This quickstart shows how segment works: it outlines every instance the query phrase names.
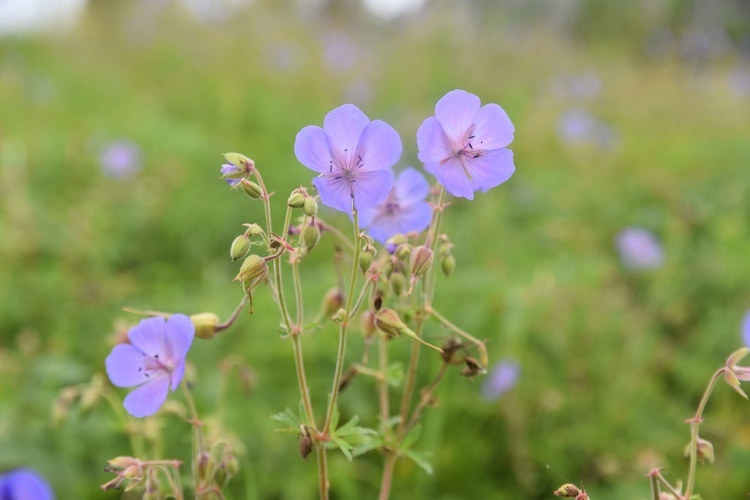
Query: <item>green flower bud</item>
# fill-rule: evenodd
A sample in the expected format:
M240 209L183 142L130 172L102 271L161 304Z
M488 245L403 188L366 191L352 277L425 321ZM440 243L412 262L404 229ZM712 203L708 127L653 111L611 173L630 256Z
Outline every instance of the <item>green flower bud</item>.
M295 189L290 195L287 202L287 206L294 208L301 208L304 206L305 200L308 196L306 192L305 192L300 189Z
M391 287L393 291L396 296L400 296L403 292L405 288L406 284L406 279L402 272L393 272L390 277L390 281Z
M208 453L204 452L197 455L195 462L197 469L197 475L202 484L211 484L215 470L215 464L213 458Z
M261 227L257 224L255 223L251 223L253 224L243 224L243 226L247 227L247 231L246 229L245 234L249 237L254 237L259 235L263 233L263 231Z
M303 232L303 236L302 240L304 246L308 252L312 250L317 244L320 238L320 231L316 224L310 224L305 227Z
M341 291L337 288L331 288L325 295L323 299L322 307L323 313L323 317L329 317L341 308L343 304L343 297Z
M237 153L225 153L223 156L229 163L242 169L248 171L254 168L254 161L244 155Z
M252 254L246 258L241 267L239 272L235 278L235 281L241 281L246 292L248 293L258 286L264 280L268 273L268 266L263 258L254 254Z
M213 339L217 332L217 326L220 322L220 318L216 314L209 312L191 314L190 319L195 329L195 336L202 339Z
M246 195L252 199L260 199L263 194L261 187L256 183L243 178L240 181L239 185Z
M400 260L405 262L412 252L412 246L407 243L401 243L397 248L395 252L395 256Z
M115 458L108 461L109 468L116 470L123 470L133 465L139 465L140 461L134 457L126 456L119 456Z
M557 489L554 493L555 496L573 498L577 497L581 492L579 488L572 484L569 483L564 485Z
M410 266L412 275L416 277L425 274L430 267L434 258L434 254L432 250L425 246L418 246L411 252Z
M236 237L233 241L230 248L230 257L231 261L235 261L246 256L249 251L251 246L250 238L245 234L241 235Z
M410 338L436 350L441 353L444 352L439 348L426 342L419 337L405 325L398 315L393 309L383 308L375 314L375 324L377 328L390 337L396 337L405 336Z
M439 257L445 257L451 254L451 249L452 245L443 243L445 244L440 245L438 249L438 253Z
M452 254L448 254L448 255L441 259L441 269L444 275L449 278L455 269L456 262L455 258Z
M231 453L227 458L226 462L225 467L227 474L230 478L235 476L239 470L239 463L236 457Z
M303 209L303 213L309 217L316 217L318 209L318 205L316 201L312 196L307 196L304 200L302 208Z
M372 263L373 259L376 254L376 250L374 246L368 243L363 246L363 247L359 257L359 267L363 274L368 271Z

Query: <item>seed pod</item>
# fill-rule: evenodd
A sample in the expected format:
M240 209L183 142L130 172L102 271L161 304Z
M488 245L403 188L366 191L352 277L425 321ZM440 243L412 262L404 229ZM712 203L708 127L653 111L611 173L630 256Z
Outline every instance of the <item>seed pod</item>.
M320 231L316 224L310 224L305 227L303 234L303 244L305 248L308 252L312 250L317 244L320 238Z
M411 254L410 262L411 272L413 276L417 277L425 274L431 265L434 257L433 251L424 245L414 248Z
M236 237L233 241L230 248L230 257L231 261L235 261L246 256L249 251L251 246L250 238L245 234L241 235Z
M316 217L318 209L318 205L316 201L312 196L307 196L304 200L302 208L303 209L303 213L309 217Z
M449 254L441 259L441 269L443 273L446 277L450 277L455 269L456 263L455 257L451 254Z
M246 195L252 199L260 199L263 194L261 187L256 183L243 178L240 181L240 185L243 191Z

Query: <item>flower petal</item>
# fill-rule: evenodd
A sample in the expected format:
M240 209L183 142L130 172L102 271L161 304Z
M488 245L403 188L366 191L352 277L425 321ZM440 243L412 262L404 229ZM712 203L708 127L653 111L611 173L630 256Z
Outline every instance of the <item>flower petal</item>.
M367 230L367 234L382 244L391 237L400 232L399 221L396 217L387 215L381 215L381 216L373 220L371 226Z
M17 469L0 476L0 499L5 500L53 500L54 496L51 488L43 478L37 473L30 469Z
M166 330L167 342L169 346L169 357L173 360L179 360L184 358L189 350L194 337L195 328L192 322L188 316L180 314L174 314L167 319L166 326Z
M147 383L142 385L127 395L123 403L125 408L129 414L135 417L140 418L152 415L157 412L166 399L168 393L170 378L165 372L161 372L158 376L153 378Z
M327 175L322 175L312 179L312 183L316 187L321 198L321 202L327 206L346 213L351 212L352 206L352 194L349 182L344 179L337 176Z
M458 158L454 157L441 164L426 164L425 169L434 174L438 180L447 190L452 195L473 200L474 196L474 191L477 187L464 171L464 167Z
M363 130L356 149L356 152L362 160L362 165L361 169L364 171L381 170L390 168L398 161L402 153L402 146L399 134L388 124L380 120L376 120L369 123Z
M300 162L306 167L320 173L327 173L331 171L332 167L331 163L332 159L327 137L323 129L317 126L306 126L296 136L294 148L295 155Z
M399 232L404 233L413 232L421 232L429 226L432 218L432 207L425 201L402 207L402 211L399 218Z
M467 133L474 122L481 103L477 96L462 90L453 90L440 99L436 105L435 110L435 116L440 123L452 146L460 146L462 142L466 140Z
M749 309L744 318L743 325L743 339L746 346L750 347L750 311Z
M114 347L108 356L105 361L106 372L113 385L120 387L130 387L139 385L150 380L146 377L145 364L146 356L136 348L129 344L121 344Z
M425 200L429 193L430 188L429 184L425 178L419 171L412 167L407 167L397 177L394 188L396 192L396 197L400 205L408 205L418 203Z
M487 151L483 156L476 158L469 158L465 160L465 164L468 168L477 189L486 191L506 181L511 177L515 170L513 162L513 151L504 148Z
M167 358L166 327L165 319L161 317L153 317L141 321L128 332L128 337L132 345L146 355L156 358Z
M172 391L175 391L182 380L184 375L185 367L185 360L181 358L177 363L172 372L170 376L170 387Z
M513 141L514 127L505 111L497 104L491 103L482 107L477 114L474 120L475 128L473 132L474 138L474 147L485 150L497 149L506 147Z
M429 117L422 123L417 132L418 158L424 163L431 163L441 161L452 156L452 147L440 122L434 117Z
M363 131L369 122L368 117L358 108L351 104L345 104L333 110L326 115L323 128L328 141L330 153L337 165L342 168L351 164L351 160L354 156L361 136Z
M351 185L353 190L355 206L357 210L364 210L368 208L373 207L386 200L387 197L394 183L394 173L389 169L362 172L358 174L355 180Z

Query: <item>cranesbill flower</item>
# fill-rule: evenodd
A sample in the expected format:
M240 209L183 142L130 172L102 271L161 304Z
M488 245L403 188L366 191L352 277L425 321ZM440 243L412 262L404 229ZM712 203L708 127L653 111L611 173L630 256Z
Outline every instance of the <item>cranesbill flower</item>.
M491 370L483 384L482 389L482 395L486 400L493 401L497 399L516 385L520 374L520 365L515 361L508 358L497 363Z
M50 486L35 470L21 468L9 471L0 475L0 500L54 500L54 495Z
M99 160L102 170L109 176L115 179L123 179L134 176L141 169L142 161L140 148L133 142L126 140L119 140L108 143L100 152Z
M401 157L402 147L399 135L391 126L379 120L370 121L364 113L352 104L346 104L333 110L326 115L323 128L308 125L297 134L295 144L295 155L304 166L321 174L312 180L325 205L347 213L354 209L361 210L373 207L385 200L393 184L394 178L391 168Z
M429 193L429 185L424 176L412 167L407 167L397 177L394 185L385 201L375 207L363 211L360 216L361 225L368 228L368 234L376 240L384 244L387 239L398 233L420 232L429 226L433 210L425 200Z
M623 230L617 235L616 244L619 253L624 266L630 269L655 269L662 265L664 258L663 250L655 235L645 228L637 227L630 227Z
M453 90L439 100L435 108L435 116L426 119L417 131L418 156L425 166L452 195L472 199L476 190L486 191L508 180L514 172L513 152L505 148L513 141L514 127L504 110L497 104L488 104L480 108L481 103L478 97L463 90Z
M742 328L743 339L746 346L750 347L750 310L748 310L744 318Z
M124 399L124 408L134 417L144 417L156 413L166 399L169 389L174 391L182 380L185 367L185 358L194 337L194 327L189 317L175 313L167 319L156 317L143 320L128 332L129 343L115 346L105 362L107 374L114 385L120 387L137 387Z

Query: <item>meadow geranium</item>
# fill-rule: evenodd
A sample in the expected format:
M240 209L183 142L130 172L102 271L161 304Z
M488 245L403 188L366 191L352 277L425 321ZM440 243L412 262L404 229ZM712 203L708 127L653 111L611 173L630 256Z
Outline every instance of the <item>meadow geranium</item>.
M100 152L99 160L102 170L109 176L115 179L124 179L133 176L141 169L142 161L140 148L133 142L126 140L119 140L108 143Z
M482 394L483 398L489 401L493 401L497 399L516 385L520 374L520 367L515 360L506 359L497 363L490 371L482 387Z
M0 474L0 500L53 500L54 496L51 488L45 480L36 472L30 469L21 468L13 470Z
M182 380L185 367L185 358L194 337L194 327L189 317L175 313L167 319L156 317L143 320L128 332L128 343L115 346L105 362L107 373L112 383L119 387L137 387L124 399L124 408L134 417L144 417L156 413L166 399L170 388L173 392Z
M663 250L655 235L645 228L637 227L624 228L617 236L616 245L624 266L630 269L655 269L662 265L664 258Z
M399 233L420 232L430 225L432 213L431 207L425 200L429 192L429 185L424 176L412 167L406 167L398 176L386 200L382 203L361 213L360 220L361 225L368 228L368 234L377 241L384 243L389 238Z
M308 125L297 134L294 148L296 157L306 167L319 173L313 180L323 203L328 206L344 212L349 212L353 209L364 210L375 206L386 199L394 182L394 177L391 168L401 156L402 147L399 135L391 126L379 120L372 121L358 108L351 104L346 104L333 110L326 115L323 128Z
M498 105L493 103L482 106L478 97L463 90L453 90L439 100L435 108L435 116L426 119L417 131L418 156L425 166L452 195L472 199L476 190L485 191L507 181L515 170L512 151L505 148L513 141L514 127L504 110Z

